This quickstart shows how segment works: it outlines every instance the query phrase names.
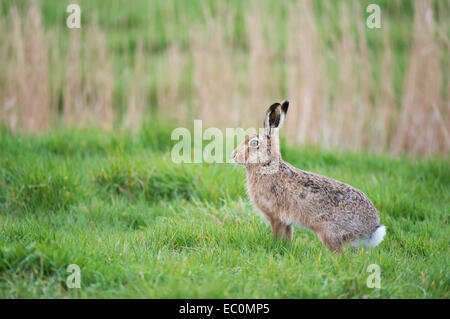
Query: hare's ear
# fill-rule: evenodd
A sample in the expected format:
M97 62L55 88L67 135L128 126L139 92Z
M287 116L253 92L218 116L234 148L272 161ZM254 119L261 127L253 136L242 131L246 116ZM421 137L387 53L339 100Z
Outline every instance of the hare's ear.
M275 103L270 106L266 112L266 116L264 122L264 126L267 137L271 135L273 129L280 129L284 122L289 105L289 102L286 100L281 103Z

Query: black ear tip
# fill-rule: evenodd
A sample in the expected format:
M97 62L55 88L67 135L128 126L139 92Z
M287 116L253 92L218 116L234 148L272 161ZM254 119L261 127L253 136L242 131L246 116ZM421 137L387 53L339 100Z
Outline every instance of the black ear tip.
M281 106L283 111L286 112L287 112L289 105L289 101L287 100L285 100L283 101Z
M271 113L272 112L280 106L280 103L276 102L278 103L274 103L268 108L267 113Z

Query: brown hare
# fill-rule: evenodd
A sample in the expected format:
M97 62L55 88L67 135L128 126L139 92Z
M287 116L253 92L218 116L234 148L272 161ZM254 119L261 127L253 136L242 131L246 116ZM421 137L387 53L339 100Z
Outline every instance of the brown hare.
M315 231L321 242L338 254L346 243L355 246L363 245L367 247L374 247L382 241L386 232L386 227L380 224L377 210L368 197L361 191L349 185L324 176L298 169L283 161L280 152L278 131L284 122L289 104L288 100L270 106L266 113L263 134L255 134L245 139L232 153L233 160L246 168L248 192L252 202L270 224L274 235L282 238L291 242L293 233L292 225L300 226Z

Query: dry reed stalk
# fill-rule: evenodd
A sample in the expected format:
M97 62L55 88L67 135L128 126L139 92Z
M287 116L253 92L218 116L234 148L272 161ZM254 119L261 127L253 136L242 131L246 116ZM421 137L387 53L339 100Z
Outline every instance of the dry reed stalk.
M376 93L375 98L375 115L371 118L376 119L374 127L374 133L373 138L375 142L374 149L380 152L388 150L389 142L392 133L394 122L394 120L398 118L397 109L395 103L395 98L393 78L392 69L393 71L393 56L389 40L389 26L386 20L383 24L383 53L381 58L380 87Z
M255 123L255 116L262 105L267 105L272 102L270 94L270 54L271 48L265 37L264 30L264 19L260 7L254 1L245 15L246 29L249 44L248 63L249 68L246 81L247 85L247 95L245 99L245 107L242 108L241 115L242 120L240 122L243 127L246 127L257 124L262 127L262 121Z
M123 124L125 127L134 129L138 127L144 117L144 114L147 115L145 111L147 78L145 75L145 69L143 47L142 42L138 42L138 43L135 55L135 63L132 73L132 77L128 82L128 90L129 94L127 98L128 101L127 106L126 113L123 120Z
M62 115L64 123L70 126L74 126L84 122L84 119L81 118L84 112L83 111L86 101L85 94L83 91L83 83L82 72L80 32L75 30L70 33L70 39L67 57L64 96L63 110Z
M157 97L159 109L159 114L168 119L177 121L179 124L187 122L187 106L183 98L181 90L183 73L186 71L187 59L180 49L177 45L171 45L167 50L166 59L162 62L158 64L157 70L158 74L157 89Z
M63 100L65 85L66 66L65 61L65 52L61 48L60 42L61 42L63 36L60 29L55 28L47 30L47 37L50 39L49 44L49 61L48 70L50 94L50 101L51 117L52 121L49 128L56 127L60 127L65 123L61 119L60 113L61 113L64 107Z
M414 2L414 42L408 69L405 80L402 104L403 108L395 138L393 142L393 150L398 153L406 151L416 155L429 155L443 151L448 152L450 145L446 142L445 133L446 129L441 115L442 103L440 85L442 77L442 71L440 65L440 52L435 37L435 24L432 7L430 1L422 0Z
M222 9L218 11L218 17L212 17L209 12L205 12L206 24L203 28L194 28L191 34L190 48L193 59L194 81L194 100L197 107L197 115L208 125L214 125L222 128L227 126L234 125L241 119L240 114L236 100L237 87L235 79L233 57L233 48L231 43L227 43L227 38L230 38L230 30L232 18L231 14L225 14Z
M48 40L42 28L41 23L40 11L35 2L27 10L25 21L22 20L16 7L14 6L10 9L10 14L12 22L12 48L10 57L7 68L7 77L8 81L7 88L7 97L6 108L12 131L21 130L32 132L42 132L50 125L50 98L48 72Z
M325 87L324 74L324 58L322 54L322 45L320 41L312 7L311 2L302 0L290 7L288 19L288 32L286 67L288 95L295 108L291 108L290 116L287 120L287 124L290 129L287 133L295 138L298 142L309 142L315 144L321 142L326 134L327 121L326 112L326 103L327 95Z
M441 123L440 127L445 143L444 155L446 151L447 157L450 150L450 58L450 3L443 0L438 1L439 23L437 26L439 39L439 45L442 51L442 56L445 60L443 64L443 75L446 76L447 87L442 89L444 93Z
M106 39L104 34L99 28L94 18L94 22L87 29L85 43L81 38L79 30L71 30L71 35L67 59L66 80L64 94L63 119L66 124L72 126L97 125L106 129L112 127L115 114L112 105L112 99L114 84L112 66L107 49Z
M357 31L358 50L357 57L357 65L356 67L359 72L357 74L358 92L357 113L359 117L356 130L360 136L360 148L373 149L376 145L376 139L373 138L376 132L372 129L376 127L373 122L375 110L372 106L370 99L371 92L373 91L372 74L370 68L370 52L367 44L367 40L365 32L366 28L365 20L362 17L363 9L358 1L353 0L352 5L352 9L354 16L362 18L354 19L355 27Z
M115 113L112 104L112 100L114 85L114 74L112 68L112 64L107 50L106 35L99 29L96 18L93 24L89 26L90 29L87 34L85 63L86 67L85 72L86 80L85 78L88 102L87 100L89 120L94 123L98 123L104 128L111 128L114 120Z
M10 86L8 77L7 77L9 69L7 63L0 63L0 101L1 105L0 110L0 125L6 125L14 131L17 129L17 120L18 122L16 111L14 107L15 102L14 99L9 96L9 86ZM5 34L2 34L2 41L0 41L0 61L8 61L10 64L10 55L12 39L12 35L10 31ZM0 30L6 30L9 25L6 20L5 16L3 12L1 12L2 6L0 6Z
M350 11L351 8L347 2L342 2L340 5L340 17L339 21L340 25L341 36L334 45L336 52L336 59L338 63L338 80L335 84L335 96L332 111L332 115L333 121L331 125L333 133L331 144L334 147L342 147L350 149L356 149L361 146L360 123L360 115L358 107L358 80L357 75L359 71L357 67L358 61L355 57L355 52L357 52L357 45L353 27L350 23L353 15Z

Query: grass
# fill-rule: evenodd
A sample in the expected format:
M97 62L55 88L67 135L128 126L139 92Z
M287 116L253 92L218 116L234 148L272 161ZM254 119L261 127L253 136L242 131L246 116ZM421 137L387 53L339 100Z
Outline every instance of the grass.
M39 136L13 135L6 129L0 129L0 298L108 298L113 297L182 298L449 298L449 243L450 163L443 159L413 160L407 157L396 158L366 153L331 152L308 146L296 147L281 146L285 159L298 167L339 179L363 190L379 209L382 222L389 229L386 238L377 248L370 250L346 250L338 257L322 246L313 233L296 229L293 244L289 246L273 239L269 228L255 213L246 196L244 169L225 164L173 164L170 159L170 127L158 126L154 129L145 128L134 134L128 132L110 133L95 129L61 130ZM378 264L381 268L381 289L369 289L366 284L369 264ZM67 289L68 264L78 264L81 269L81 289Z

